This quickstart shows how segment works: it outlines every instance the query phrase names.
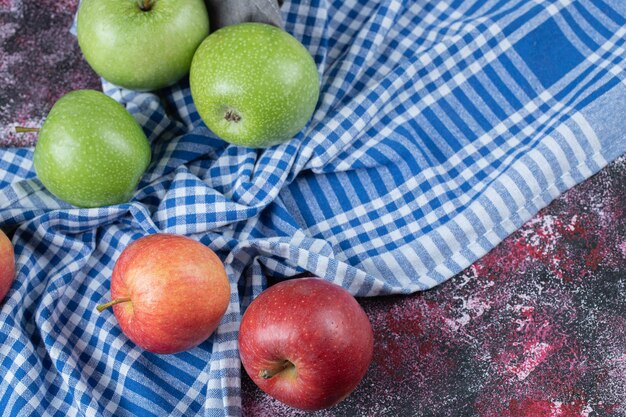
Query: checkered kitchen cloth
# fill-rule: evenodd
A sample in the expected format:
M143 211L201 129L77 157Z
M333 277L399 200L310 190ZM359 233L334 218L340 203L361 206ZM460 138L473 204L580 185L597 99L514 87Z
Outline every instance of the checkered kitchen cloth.
M17 228L14 237L18 275L0 314L0 410L11 416L215 416L240 414L240 368L236 339L242 309L267 285L266 277L282 278L306 271L339 284L359 296L420 291L435 286L467 267L565 190L587 178L626 151L626 3L622 0L315 0L284 3L285 26L315 57L322 79L320 102L311 122L292 141L263 151L228 145L207 130L195 110L186 81L157 95L124 91L104 82L104 91L126 106L143 126L153 145L153 162L131 203L95 209L74 209L52 197L35 177L31 149L0 150L0 226ZM159 232L185 234L206 243L224 259L233 289L230 306L217 333L199 347L177 355L155 355L140 350L122 334L111 310L98 315L95 305L109 298L111 269L124 247L139 236Z

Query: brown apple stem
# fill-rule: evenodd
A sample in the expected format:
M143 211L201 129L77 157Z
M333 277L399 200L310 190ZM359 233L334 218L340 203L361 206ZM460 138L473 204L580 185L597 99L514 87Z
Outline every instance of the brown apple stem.
M288 368L292 367L292 368L296 366L290 361L289 360L285 360L277 367L270 369L264 369L260 370L259 375L261 378L266 379L272 378L272 377Z
M34 127L28 127L20 126L16 126L15 128L15 132L18 133L22 133L39 132L40 130L40 128Z
M118 298L111 301L107 303L99 305L95 308L100 312L116 304L131 301L131 297L121 297L123 298Z
M139 7L142 11L148 11L152 8L154 1L155 0L137 0Z

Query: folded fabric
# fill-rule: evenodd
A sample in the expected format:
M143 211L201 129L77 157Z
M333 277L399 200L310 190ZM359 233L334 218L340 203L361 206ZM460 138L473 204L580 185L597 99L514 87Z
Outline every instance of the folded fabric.
M282 5L285 28L306 46L316 60L322 80L319 106L307 127L290 142L263 151L227 145L206 128L195 110L186 80L157 94L131 92L103 82L104 91L126 106L144 128L152 143L153 162L130 203L95 209L75 209L51 196L37 179L32 164L32 149L0 149L0 227L14 227L18 277L0 311L0 408L6 415L211 416L240 415L240 367L236 340L240 317L248 302L267 286L267 277L282 279L305 271L339 284L359 296L413 292L433 287L469 266L566 189L587 178L626 151L626 78L625 71L626 3L621 0L433 0L423 1L375 0L293 1ZM122 334L112 312L97 313L94 306L108 298L111 272L119 253L134 239L157 231L187 235L210 246L225 262L232 288L231 304L217 333L200 346L182 354L159 356L140 350Z

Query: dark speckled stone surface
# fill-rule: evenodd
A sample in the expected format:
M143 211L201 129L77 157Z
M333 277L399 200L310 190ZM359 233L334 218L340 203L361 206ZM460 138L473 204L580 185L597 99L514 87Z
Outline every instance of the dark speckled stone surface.
M372 322L376 334L374 362L364 380L350 397L335 408L314 414L321 416L410 416L559 417L626 416L626 158L621 158L587 181L563 195L470 268L432 291L411 295L360 300ZM0 0L0 146L32 145L37 137L33 134L17 136L12 133L15 124L39 126L54 101L68 91L79 88L100 88L99 78L88 68L69 29L76 6L76 0ZM243 381L243 403L245 416L297 416L306 414L290 409L266 396L244 376Z
M6 146L21 146L33 144L36 139L36 134L14 135L14 125L39 126L54 102L68 91L81 88L100 89L100 80L84 60L74 36L69 32L76 9L77 0L0 0L0 144Z

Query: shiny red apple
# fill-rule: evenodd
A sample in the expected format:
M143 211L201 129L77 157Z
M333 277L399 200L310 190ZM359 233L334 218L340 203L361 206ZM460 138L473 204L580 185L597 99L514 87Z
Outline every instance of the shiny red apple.
M15 278L15 263L13 246L11 242L4 232L0 229L0 304L8 292Z
M266 393L289 406L310 411L331 407L347 397L363 378L370 364L373 353L373 332L367 316L355 298L346 289L318 278L300 278L281 282L264 291L249 305L242 318L239 337L239 346L242 363L249 376Z
M156 353L166 354L180 352L193 348L208 338L218 326L228 306L230 297L230 285L222 262L212 250L197 241L183 236L168 234L154 234L137 239L124 250L116 262L112 273L111 286L112 301L97 307L100 312L111 305L124 334L143 349Z

